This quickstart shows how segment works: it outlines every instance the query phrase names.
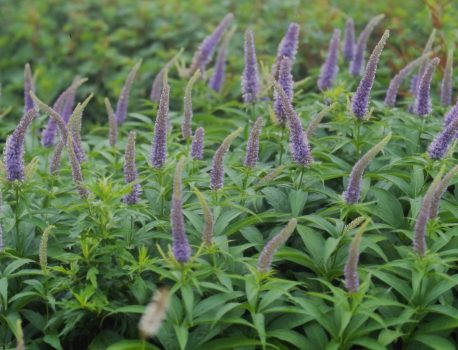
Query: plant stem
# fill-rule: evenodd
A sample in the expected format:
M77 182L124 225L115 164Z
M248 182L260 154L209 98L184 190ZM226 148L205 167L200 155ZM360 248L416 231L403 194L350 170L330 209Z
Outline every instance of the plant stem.
M355 122L354 137L353 137L356 150L358 157L358 159L361 155L361 150L360 148L361 144L360 139L360 135L361 121L358 119L356 119Z
M15 220L16 240L16 247L19 255L22 255L22 245L20 242L19 223L19 185L15 184Z
M418 140L416 147L416 152L422 151L421 150L421 137L424 129L425 119L426 118L421 118L421 122L419 131Z
M303 175L305 170L305 166L301 166L300 179L299 178L298 188L296 189L300 189L302 187Z
M283 151L283 142L285 129L285 125L283 125L281 130L280 141L280 148L279 165L283 164L282 163Z

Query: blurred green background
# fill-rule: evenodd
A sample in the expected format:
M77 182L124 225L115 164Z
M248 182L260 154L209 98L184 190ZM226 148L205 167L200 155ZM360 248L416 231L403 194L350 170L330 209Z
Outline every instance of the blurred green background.
M312 1L286 0L242 1L168 0L135 1L131 0L74 0L70 1L50 0L0 0L1 25L0 30L0 81L2 85L2 97L0 101L0 110L13 105L12 113L19 114L22 109L23 65L30 62L34 71L38 72L37 85L38 95L50 103L62 89L68 85L76 74L87 77L89 81L80 90L81 96L94 91L97 103L92 103L89 109L90 119L105 120L102 99L108 95L115 104L123 82L130 68L138 58L144 58L138 80L133 86L132 101L148 97L152 79L166 61L181 48L185 48L184 56L188 62L198 44L216 25L229 10L235 14L238 30L231 44L228 65L228 76L238 80L242 67L243 32L247 26L253 27L259 59L270 64L275 54L277 46L289 22L296 21L302 26L300 50L295 68L295 79L299 80L310 74L316 74L326 52L328 40L334 27L343 29L346 18L353 16L358 34L370 18L379 13L386 13L386 19L376 30L368 47L372 46L386 27L392 31L387 50L388 73L392 73L408 61L418 56L433 26L440 29L436 42L438 55L444 58L446 47L453 44L457 36L458 1L382 0L373 1L321 0ZM382 74L381 79L389 79L391 74Z

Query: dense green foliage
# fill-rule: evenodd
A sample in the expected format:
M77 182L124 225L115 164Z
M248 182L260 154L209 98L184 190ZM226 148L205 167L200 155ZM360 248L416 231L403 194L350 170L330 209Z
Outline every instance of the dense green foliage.
M89 159L82 164L85 183L91 195L84 201L77 194L65 151L59 176L49 175L49 164L53 151L39 145L40 132L50 117L42 113L31 125L26 140L27 179L22 183L2 181L3 202L0 217L6 247L0 254L0 344L4 350L15 348L21 319L27 349L361 349L455 349L458 339L458 181L456 177L442 198L439 216L427 224L427 254L421 258L412 251L413 230L423 196L441 167L448 170L457 163L453 149L444 160L432 161L424 151L441 128L446 109L438 104L441 68L432 81L433 113L424 120L406 111L411 100L405 83L397 108L386 108L382 102L390 78L405 64L419 56L434 24L439 33L434 48L436 55L444 58L456 35L456 5L432 0L418 10L418 1L393 2L387 1L318 1L312 6L296 1L271 1L247 2L88 0L66 2L1 0L0 75L2 83L0 137L3 141L12 132L22 113L23 65L29 61L36 73L36 96L50 104L77 74L89 78L78 92L78 102L95 93L84 115L82 139ZM171 254L170 210L174 171L180 156L188 156L190 146L181 137L184 92L187 81L173 67L169 73L171 129L168 140L168 158L164 168L157 170L148 165L157 104L147 100L152 81L160 69L181 48L185 49L182 57L187 66L197 45L229 10L234 13L238 28L229 47L227 80L220 95L208 89L206 81L196 81L193 91L193 128L205 127L204 161L186 159L183 177L183 195L186 232L192 248L192 259L180 265ZM314 163L306 169L293 163L280 127L275 122L270 99L262 99L253 110L242 103L239 78L243 68L243 32L249 24L253 29L258 57L267 71L273 62L278 44L290 21L301 24L300 47L293 71L296 84L293 104L305 125L330 102L337 102L310 139ZM387 14L369 41L369 51L386 27L392 32L381 58L372 96L370 119L361 123L348 112L348 102L360 79L350 76L342 59L336 87L323 94L315 86L333 28L343 28L347 16L353 17L358 31L377 13ZM108 95L114 104L130 67L140 58L144 60L132 90L127 121L119 128L119 141L115 148L108 144L108 123L102 99ZM147 343L138 339L138 321L153 293L164 284L172 293L168 315L158 335ZM364 173L361 203L346 205L341 196L354 163L390 131L393 137ZM358 229L344 227L360 216L370 220L362 237L359 273L362 282L358 293L347 293L342 278L350 242ZM143 190L140 203L129 207L121 201L132 187L124 184L123 157L127 133L137 131L137 165ZM296 230L275 256L271 273L259 273L256 261L263 246L293 218L299 220ZM211 158L225 137L240 126L244 130L235 140L225 160L225 186L218 192L209 189ZM242 166L249 129L257 116L262 116L265 124L260 137L260 160L252 171ZM214 216L214 246L202 245L203 211L197 195L201 191ZM261 179L279 165L282 146L284 167L271 182ZM51 224L47 249L40 261L40 239ZM263 95L271 98L271 90L264 78Z

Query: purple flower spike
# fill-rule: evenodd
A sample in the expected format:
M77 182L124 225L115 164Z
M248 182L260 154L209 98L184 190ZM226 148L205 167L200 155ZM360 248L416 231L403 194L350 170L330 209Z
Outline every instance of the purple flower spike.
M247 144L246 151L246 155L244 163L245 167L251 168L255 167L258 160L259 148L259 136L261 132L263 124L263 117L258 117L251 130Z
M192 135L192 128L191 124L193 115L192 104L192 89L195 82L196 82L200 75L198 71L196 71L189 81L185 89L184 102L184 116L183 121L181 127L182 135L184 139L189 139Z
M300 28L299 24L295 23L291 23L288 28L286 33L282 39L278 47L276 59L272 71L273 76L277 79L278 77L278 72L280 63L283 57L287 57L292 62L294 62L297 53Z
M371 34L375 28L383 19L386 16L382 14L372 18L360 34L357 41L355 48L353 59L350 65L350 72L353 76L357 76L361 75L364 64L364 55L366 50L367 42Z
M374 81L378 63L381 53L389 36L389 32L390 31L386 30L380 40L375 47L370 57L366 67L364 75L360 82L358 87L352 99L352 111L355 117L359 119L363 119L367 115L370 95L371 91Z
M430 158L435 160L442 159L446 154L450 147L458 132L458 116L455 116L448 125L444 127L442 131L438 134L430 145L428 149L428 154Z
M136 131L130 131L129 133L125 151L124 175L126 185L137 181L137 171L135 161L135 149ZM124 202L129 205L138 203L141 192L141 186L139 183L135 183L132 187L131 192L124 197Z
M212 76L209 82L209 87L213 89L214 91L219 92L221 91L225 79L226 61L227 52L229 44L235 30L231 30L225 37L223 42L219 50L217 58L214 67L214 71Z
M446 114L443 119L443 126L445 127L450 124L452 120L458 117L458 98L455 104Z
M285 56L280 62L278 77L278 82L287 96L290 103L292 103L294 92L294 84L293 77L291 73L292 67L292 61ZM280 125L284 125L286 121L287 117L282 103L281 98L276 90L274 90L274 108L275 114Z
M67 149L70 163L72 171L72 177L75 184L77 188L79 194L82 199L87 199L89 195L89 192L84 185L84 181L79 161L76 154L73 146L74 144L72 134L70 131L67 136Z
M178 53L163 66L153 81L151 88L150 97L151 101L155 102L159 102L162 91L164 78L164 73L168 72L170 69L174 64L181 54L183 50L181 49Z
M24 114L26 113L35 106L33 101L31 97L30 96L30 91L35 91L34 83L31 68L28 62L25 66L24 71Z
M207 65L210 61L212 57L214 50L218 44L224 32L229 25L232 21L234 17L232 13L228 13L218 25L212 33L203 40L198 49L194 55L191 65L187 73L189 77L194 74L196 70L200 69L202 74L204 72Z
M76 92L79 85L80 80L81 82L81 77L77 76L73 81L71 87L66 95L65 101L62 107L61 114L63 120L67 123L68 123L75 105Z
M369 150L366 154L365 153L352 168L346 190L343 194L343 198L347 204L353 204L358 202L360 198L362 181L362 177L365 170L374 157L378 154L389 141L391 137L391 132L383 139Z
M164 164L166 160L167 150L167 135L169 120L169 99L170 89L169 85L165 82L163 89L160 101L157 115L155 125L153 141L151 155L151 163L153 167L157 168L161 168Z
M365 222L358 230L351 242L347 259L344 270L344 279L346 288L349 293L355 293L358 291L360 283L358 273L357 271L359 259L359 249L362 237L364 230L368 223L366 220Z
M346 22L345 30L344 34L343 55L345 61L349 62L353 60L355 47L355 35L354 22L352 18L348 18Z
M426 69L429 63L429 60L424 60L421 64L418 72L413 78L411 82L411 91L415 98L416 94L417 95L420 82L422 76L423 76ZM434 28L431 33L425 46L423 51L423 55L430 54L433 46L436 34L436 29Z
M218 190L222 188L224 183L224 157L230 147L235 138L241 133L242 129L241 127L226 137L223 142L220 146L216 151L212 160L212 166L210 176L210 188L213 190Z
M115 117L118 124L122 124L125 121L127 114L129 100L129 96L132 85L138 71L143 60L139 60L134 66L128 75L125 81L118 99L117 105L115 113Z
M21 120L12 134L7 138L4 150L4 163L6 170L6 177L8 181L13 181L15 180L24 181L24 140L27 129L38 111L34 108L28 110Z
M242 90L243 98L245 103L252 103L256 102L259 91L259 83L258 68L254 42L253 34L251 30L247 30L245 33L245 42L244 46L245 60L245 64L243 73L241 81L242 83Z
M191 251L185 230L184 219L182 208L182 175L184 168L185 157L181 157L177 165L174 178L171 210L170 219L171 220L172 236L173 241L172 246L173 253L176 260L181 263L185 263L190 259Z
M440 200L449 185L450 182L457 173L458 175L458 165L455 165L441 180L436 187L433 193L432 198L429 219L433 219L438 216Z
M200 128L197 128L193 137L192 143L191 146L190 155L193 159L198 160L202 160L203 158L203 148L204 130L202 127L198 127Z
M430 92L430 87L433 74L436 68L440 61L440 59L436 57L429 63L423 75L420 80L418 87L418 91L415 102L414 111L419 117L424 117L430 114L432 110Z
M333 87L336 76L338 72L338 56L340 41L340 30L335 29L331 40L329 45L328 54L325 63L321 66L320 76L318 80L318 86L320 90L327 90Z
M441 104L444 106L450 106L452 103L452 98L453 66L453 50L451 49L448 53L447 58L446 65L441 85Z

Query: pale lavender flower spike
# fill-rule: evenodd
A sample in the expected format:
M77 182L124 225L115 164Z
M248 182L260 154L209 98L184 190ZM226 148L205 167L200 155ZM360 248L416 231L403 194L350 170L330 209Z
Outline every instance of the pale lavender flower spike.
M232 21L234 17L232 13L228 13L218 25L213 32L204 39L195 53L190 67L187 73L190 77L196 70L200 69L202 73L205 71L205 67L210 61L212 57L214 51L224 32L229 25Z
M243 73L241 81L242 85L242 90L243 98L245 103L252 103L256 102L259 91L259 83L258 68L255 48L254 44L254 40L252 31L248 29L245 33L245 41L244 48L245 60L245 64Z
M368 223L367 219L365 222L359 229L353 238L350 246L347 260L344 269L344 279L346 288L349 293L356 293L358 290L360 285L358 273L357 271L359 259L359 249L362 237L364 230Z
M334 85L334 81L338 72L338 56L340 41L340 29L335 29L332 37L330 42L327 57L325 63L321 66L320 76L318 80L318 86L320 90L326 90L330 89Z
M37 113L37 109L33 108L28 110L21 120L12 134L7 138L4 150L4 163L6 171L6 177L8 181L13 181L15 180L24 181L24 140L27 129L30 124Z
M72 83L73 88L69 90L66 96L61 112L61 116L63 120L64 120L67 124L72 114L72 112L75 106L75 102L77 87L79 86L79 82L82 78L78 76L76 76Z
M30 95L30 91L35 91L34 83L31 68L28 62L25 66L24 71L24 114L35 106L33 101Z
M428 65L425 72L421 78L418 86L418 90L417 95L415 100L414 111L418 116L424 117L430 114L432 110L430 92L430 87L433 75L434 72L440 61L441 60L437 57L433 59Z
M345 61L349 62L353 60L355 47L355 35L354 22L352 18L348 18L346 22L345 30L344 34L343 55Z
M191 146L190 155L192 159L198 160L202 160L203 158L203 148L204 130L202 127L198 127L200 128L197 128L194 134Z
M458 117L458 99L457 99L455 104L445 115L443 119L443 126L446 127L451 121L457 117Z
M389 36L389 32L390 31L386 30L380 40L375 47L370 57L366 67L364 75L361 80L357 89L352 99L352 111L355 117L359 119L364 119L368 112L368 108L370 95L371 91L374 81L378 63L382 51Z
M298 43L300 28L299 24L293 22L289 26L287 31L281 41L278 47L276 59L272 71L273 76L277 79L278 77L278 72L280 63L284 56L290 59L293 64L297 53L298 47Z
M173 184L173 189L171 210L170 217L172 233L172 240L173 238L172 247L173 253L176 260L181 263L185 263L190 259L191 249L186 235L182 205L182 175L184 168L185 157L182 157L177 164Z
M383 19L386 16L382 14L372 18L360 34L358 38L357 42L355 46L353 59L350 65L350 73L354 76L358 76L362 74L362 70L364 66L364 55L366 50L367 42L371 34L375 28Z
M129 133L125 151L124 175L126 185L137 181L137 171L135 161L135 147L136 131L130 131ZM139 183L135 183L132 188L130 193L124 197L124 202L127 204L134 204L138 203L141 192L141 186Z
M448 125L444 127L442 131L438 134L430 145L428 149L428 154L430 158L436 160L441 159L445 156L449 149L458 132L458 116L455 116Z
M292 67L292 62L289 58L285 57L280 61L278 76L278 82L287 96L289 101L292 103L294 92L294 84L293 77L291 73ZM280 125L284 125L286 121L287 117L285 113L281 99L277 91L274 89L274 109L277 120Z
M155 124L153 141L152 145L151 156L151 162L152 166L156 168L160 168L164 165L166 158L167 152L166 148L167 144L167 135L169 120L169 99L170 89L169 85L165 82L163 89L160 101Z
M209 87L213 89L214 91L219 92L221 91L225 79L226 61L227 52L229 44L235 30L231 30L231 31L227 33L221 46L218 52L218 55L214 67L214 71L212 76L209 81Z
M246 149L246 155L244 165L249 168L254 168L258 160L259 148L259 136L261 132L263 124L263 117L258 117L251 130L247 144Z
M141 58L134 66L129 73L125 81L118 99L117 105L115 113L115 117L118 124L122 124L125 121L127 114L129 100L129 96L132 85L138 71L142 62Z
M417 95L420 81L429 63L429 60L424 60L421 64L420 66L417 74L413 76L411 83L411 91L414 97ZM430 53L433 47L434 42L436 34L436 29L434 28L431 33L425 46L423 51L423 55Z
M455 165L441 180L436 187L433 193L432 198L429 219L433 219L438 216L439 210L440 199L447 189L450 182L453 178L458 172L458 165Z
M446 65L441 85L441 104L444 106L450 106L452 103L452 91L453 85L452 87L453 79L453 49L448 50Z
M184 110L183 115L184 113L183 121L181 127L182 135L185 140L191 138L192 134L192 126L191 124L193 115L192 104L192 92L193 86L199 77L199 73L200 72L196 71L187 84L185 89L184 100Z

